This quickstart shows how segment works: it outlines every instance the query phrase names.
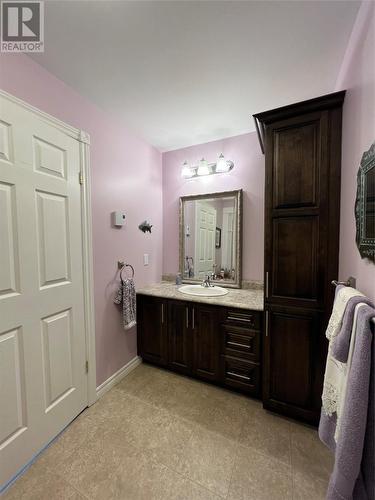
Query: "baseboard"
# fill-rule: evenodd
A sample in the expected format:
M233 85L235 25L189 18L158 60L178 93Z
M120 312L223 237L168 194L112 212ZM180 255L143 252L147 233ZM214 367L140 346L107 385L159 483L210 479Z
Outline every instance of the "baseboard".
M100 398L115 385L118 383L133 370L140 364L142 363L142 357L136 356L130 361L97 387L96 392L98 400Z

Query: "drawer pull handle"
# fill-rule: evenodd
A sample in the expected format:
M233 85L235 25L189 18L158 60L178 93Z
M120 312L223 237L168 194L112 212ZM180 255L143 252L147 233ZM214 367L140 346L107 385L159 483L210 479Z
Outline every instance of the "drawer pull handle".
M227 376L228 375L240 378L241 379L249 381L251 380L250 377L238 374L234 372L227 372Z
M161 306L161 321L163 325L164 323L164 303L162 303Z
M253 323L253 318L244 318L240 317L228 316L228 320L240 321L244 322Z
M235 342L229 341L228 340L227 344L248 349L250 349L250 346L243 344Z

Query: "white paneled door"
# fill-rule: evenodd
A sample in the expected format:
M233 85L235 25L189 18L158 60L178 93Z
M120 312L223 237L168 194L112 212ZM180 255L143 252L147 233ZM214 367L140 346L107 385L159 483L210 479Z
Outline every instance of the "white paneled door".
M83 246L81 206L81 187L79 181L81 166L80 142L42 117L22 106L0 95L0 487L8 480L87 406L88 398L86 364L86 347L83 276Z
M216 209L206 203L200 202L196 202L195 247L195 261L197 268L197 276L202 279L213 272L215 261L215 242L216 220Z

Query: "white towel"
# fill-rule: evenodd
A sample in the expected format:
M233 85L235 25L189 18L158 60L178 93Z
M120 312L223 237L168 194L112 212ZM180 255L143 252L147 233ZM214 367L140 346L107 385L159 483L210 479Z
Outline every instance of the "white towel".
M328 324L326 332L326 338L331 342L341 329L343 317L345 310L347 304L350 298L357 296L365 296L353 287L345 287L340 288L336 295L331 316Z
M122 304L123 327L126 331L136 325L136 298L135 285L133 279L127 279L122 281L114 299L115 304Z
M346 371L345 364L338 361L332 356L331 352L332 344L341 330L342 322L346 306L350 298L357 296L364 296L359 291L351 287L343 287L338 290L336 295L331 316L326 331L326 336L329 342L325 373L324 380L322 398L322 406L326 415L331 416L335 413L337 414L340 406L340 399L341 389L343 385Z

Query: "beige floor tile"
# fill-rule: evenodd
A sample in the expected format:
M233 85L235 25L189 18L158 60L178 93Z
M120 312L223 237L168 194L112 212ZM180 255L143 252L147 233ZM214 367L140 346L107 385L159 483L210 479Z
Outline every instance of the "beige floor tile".
M50 472L46 472L45 468L40 466L36 461L24 474L2 497L3 500L85 500L85 497L58 475Z
M256 411L249 412L244 421L240 435L240 443L280 461L286 464L291 464L291 422L285 418L266 412L261 408Z
M163 500L221 500L226 497L219 496L213 493L207 489L199 485L184 477L175 475L169 478L170 482L169 487L164 490L163 495Z
M263 411L259 401L204 383L146 365L141 365L91 407L83 412L38 459L4 496L4 500L83 500L87 499L150 500L217 500L225 498L236 500L290 499L293 482L294 500L318 500L323 497L333 461L330 452L319 442L316 431L308 427Z
M147 431L143 436L143 440L144 444L143 449L150 454L153 460L157 461L173 469L177 468L182 456L184 450L188 443L193 431L193 425L189 422L161 410L152 416Z
M210 432L203 428L199 427L193 433L184 451L183 458L180 463L178 470L185 476L204 487L217 494L225 497L228 491L231 476L234 465L238 444L216 433Z
M89 417L86 412L84 412L79 416L55 439L45 451L41 453L37 460L39 464L53 471L61 464L78 448L85 445L85 443L94 438L100 425L100 423Z
M333 469L333 455L323 443L319 439L317 430L302 424L295 423L292 427L291 437L292 447L292 464L295 471L309 478L327 481Z
M250 409L253 404L256 408L259 403L251 400L243 396L238 395L214 386L181 377L182 382L171 384L163 389L159 394L158 401L158 405L174 415L178 416L204 427L209 430L216 432L230 439L238 439L242 425L244 416Z
M139 451L130 444L126 442L124 437L116 433L111 434L108 432L102 439L98 438L92 441L87 442L84 446L77 448L59 467L56 472L80 492L85 495L91 498L103 483L107 482L108 478L121 464L125 464L139 454Z
M195 426L188 421L178 417L162 409L153 407L153 406L138 399L128 395L129 405L132 410L129 415L125 415L121 420L118 430L119 435L123 435L126 441L130 443L137 448L147 453L154 460L175 469L179 462L184 448L188 442Z
M161 500L163 497L163 490L167 487L168 481L168 474L172 473L164 465L155 463L142 453L138 451L136 453L130 454L124 458L115 470L107 470L106 477L82 485L90 498L94 500L104 500L109 499L120 500Z
M139 398L148 403L153 404L158 407L163 407L162 396L172 388L177 390L185 388L191 383L190 379L180 376L162 369L156 368L143 363L121 382L115 386L115 390L121 391L123 393L130 394Z
M293 472L293 500L325 500L328 485L327 481L321 480L316 478L312 478L303 474L299 472Z
M292 483L291 466L272 459L253 450L240 445L231 480L229 492L227 500L283 500L292 498Z

